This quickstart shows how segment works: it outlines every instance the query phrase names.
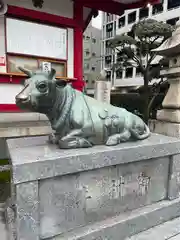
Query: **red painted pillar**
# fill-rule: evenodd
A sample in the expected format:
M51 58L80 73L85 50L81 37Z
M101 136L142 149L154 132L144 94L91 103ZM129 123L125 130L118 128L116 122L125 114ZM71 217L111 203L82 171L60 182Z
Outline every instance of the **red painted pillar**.
M78 23L78 27L75 27L74 30L74 78L78 79L77 80L72 82L72 86L76 89L82 91L84 86L83 75L83 7L80 3L74 2L74 20Z

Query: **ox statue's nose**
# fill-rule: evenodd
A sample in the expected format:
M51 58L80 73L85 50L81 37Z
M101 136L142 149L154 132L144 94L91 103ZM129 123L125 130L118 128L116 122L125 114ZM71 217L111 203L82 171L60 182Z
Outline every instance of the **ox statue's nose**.
M24 102L28 100L28 96L27 96L23 94L20 94L15 97L16 102Z

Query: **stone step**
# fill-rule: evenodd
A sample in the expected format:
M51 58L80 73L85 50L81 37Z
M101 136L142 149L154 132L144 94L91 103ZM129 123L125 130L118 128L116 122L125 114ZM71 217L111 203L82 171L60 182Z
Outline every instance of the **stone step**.
M5 205L4 203L0 203L0 240L6 240L8 239L6 227L5 221L4 210Z
M166 222L165 223L149 229L145 231L128 238L125 239L127 240L153 240L151 239L157 240L155 239L162 240L173 240L180 239L180 218L176 218L170 221Z
M0 239L3 240L8 240L8 238L5 225L4 223L0 221Z
M180 240L180 235L176 235L178 236L175 236L169 239L170 240Z
M147 206L122 214L116 217L112 218L96 223L83 227L77 229L71 232L66 233L55 237L50 240L85 240L96 239L100 240L102 239L125 240L129 237L166 222L176 218L180 216L180 198L172 201L163 201ZM155 237L154 240L162 240L159 238Z
M115 218L106 220L99 223L92 224L92 225L80 228L75 231L59 236L54 237L56 238L51 238L51 240L85 240L96 239L100 240L102 239L125 240L180 240L180 217L169 220L173 217L180 215L178 209L179 209L180 199L177 199L172 201L164 201L132 211L128 213L121 214L121 215ZM0 220L0 226L1 240L7 240L8 236L3 217ZM0 205L0 216L4 209L4 205ZM126 237L134 233L139 233L131 237ZM141 233L144 229L145 229L149 229ZM89 234L87 235L87 229ZM97 238L91 238L95 236Z

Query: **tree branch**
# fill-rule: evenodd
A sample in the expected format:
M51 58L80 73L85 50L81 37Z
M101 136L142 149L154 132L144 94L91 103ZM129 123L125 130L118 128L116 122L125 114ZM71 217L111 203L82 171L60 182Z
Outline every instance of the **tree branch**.
M121 52L121 50L120 50L116 47L115 49L119 52Z
M157 55L155 52L154 55L153 53L147 63L147 65L150 65L151 63Z
M153 41L150 41L150 44L152 44L160 37L158 36L156 37L155 37Z
M140 60L134 53L134 56L135 60L134 60L137 64L141 70L142 74L145 70L145 69L142 63L141 57Z

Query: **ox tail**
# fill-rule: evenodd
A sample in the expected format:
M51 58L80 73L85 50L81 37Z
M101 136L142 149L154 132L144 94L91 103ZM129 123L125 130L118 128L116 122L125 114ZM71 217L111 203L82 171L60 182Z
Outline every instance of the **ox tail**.
M141 134L136 131L136 129L131 129L131 131L132 137L137 138L135 139L141 140L145 139L149 137L151 133L149 128L145 123L144 128L144 132L145 133Z

